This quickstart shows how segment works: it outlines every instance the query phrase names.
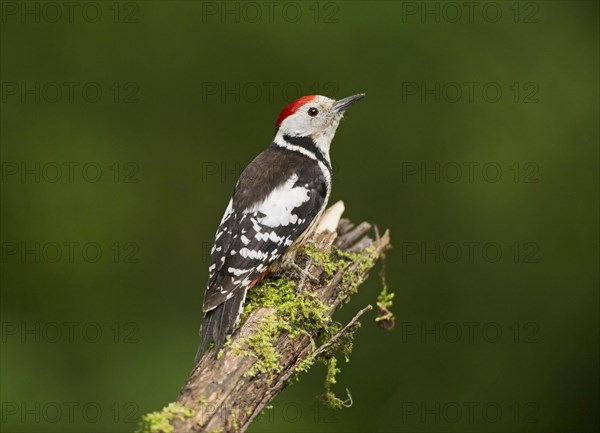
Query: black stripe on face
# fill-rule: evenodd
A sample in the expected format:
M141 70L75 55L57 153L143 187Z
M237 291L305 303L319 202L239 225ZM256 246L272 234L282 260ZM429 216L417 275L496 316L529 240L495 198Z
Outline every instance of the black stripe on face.
M283 138L287 143L305 148L314 154L320 162L322 162L328 169L331 173L332 168L328 160L323 153L317 146L310 136L294 136L284 135Z

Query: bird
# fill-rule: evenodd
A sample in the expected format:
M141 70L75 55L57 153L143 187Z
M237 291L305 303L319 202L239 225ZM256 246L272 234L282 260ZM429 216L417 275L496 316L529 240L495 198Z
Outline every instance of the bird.
M332 166L330 156L330 145L346 109L364 97L364 92L337 100L320 95L309 95L298 98L283 108L276 120L275 127L276 132L271 144L246 166L236 183L233 193L217 230L210 255L209 274L203 304L204 317L199 331L200 341L195 360L195 365L201 360L209 344L214 342L216 355L229 334L233 333L240 319L248 290L283 263L293 264L293 255L308 238L325 208L331 193L332 179Z

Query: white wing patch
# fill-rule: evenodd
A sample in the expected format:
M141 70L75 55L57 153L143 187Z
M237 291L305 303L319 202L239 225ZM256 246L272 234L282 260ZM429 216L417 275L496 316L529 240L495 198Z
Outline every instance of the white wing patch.
M295 174L285 182L270 193L265 200L246 210L245 213L251 213L260 212L266 216L257 218L258 222L264 226L273 227L286 226L292 224L298 224L298 216L293 214L292 211L310 199L310 190L303 186L294 186L299 177Z
M259 250L251 250L245 247L240 250L240 254L242 257L254 259L263 260L267 258L268 256L268 252L263 252Z
M314 174L301 171L288 177L286 181L270 192L267 197L243 210L235 210L234 201L236 196L229 202L216 236L215 244L211 253L211 264L209 268L209 281L204 306L205 311L210 311L242 289L246 290L265 270L285 253L286 249L306 231L307 225L315 218L325 205L323 193L329 195L323 176L313 178Z
M284 238L277 235L278 234L274 231L269 232L271 233L265 233L263 234L257 231L255 234L254 238L260 241L264 241L271 240L271 241L276 243L280 243Z
M226 270L230 273L236 276L240 276L246 274L247 274L253 271L253 269L238 269L231 267L230 267Z

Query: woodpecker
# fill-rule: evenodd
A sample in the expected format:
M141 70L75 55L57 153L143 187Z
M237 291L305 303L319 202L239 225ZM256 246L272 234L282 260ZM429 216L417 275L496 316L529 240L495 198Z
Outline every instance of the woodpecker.
M210 257L209 276L203 304L204 319L200 329L201 339L195 362L200 360L211 340L217 349L224 343L227 335L233 332L241 316L247 292L268 273L280 267L308 237L326 206L331 192L332 176L332 167L329 154L331 142L346 109L366 95L361 93L337 101L321 95L304 96L292 102L283 109L276 120L276 134L270 146L256 157L243 171L237 182L216 234Z

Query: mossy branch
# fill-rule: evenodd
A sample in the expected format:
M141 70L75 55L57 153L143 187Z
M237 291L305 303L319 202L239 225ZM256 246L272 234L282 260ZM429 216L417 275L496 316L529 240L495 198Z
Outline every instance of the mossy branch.
M250 424L285 386L294 381L317 361L322 361L328 366L325 399L333 407L342 407L351 404L351 396L345 402L336 397L329 387L335 382L335 373L339 371L335 354L340 351L347 359L351 350L354 331L360 326L359 319L373 308L370 304L359 311L349 323L343 326L331 318L334 312L356 292L376 262L390 245L389 230L381 236L375 229L375 241L368 236L372 225L364 222L355 227L350 221L341 218L344 208L343 202L337 202L323 214L313 235L304 252L297 255L296 262L312 276L283 273L268 278L249 292L241 325L217 355L212 348L208 351L193 371L183 387L177 400L161 411L143 416L139 431L146 433L244 432ZM392 296L384 286L384 293L379 297L378 307L390 308ZM384 320L394 322L390 312Z

